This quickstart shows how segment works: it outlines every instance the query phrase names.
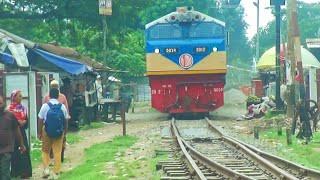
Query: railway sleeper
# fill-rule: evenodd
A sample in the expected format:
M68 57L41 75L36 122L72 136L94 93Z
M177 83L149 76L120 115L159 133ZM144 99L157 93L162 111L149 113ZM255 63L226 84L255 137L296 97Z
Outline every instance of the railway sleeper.
M253 178L256 180L269 180L271 179L264 176L258 176Z
M223 159L214 159L218 162L224 162L237 163L243 163L243 160L234 159L228 158L230 159L225 158Z
M260 172L250 172L248 173L243 173L247 176L251 176L249 177L254 176L260 176L264 174Z
M203 173L206 177L209 176L216 176L217 174L213 172L203 172Z
M156 170L158 171L159 170L164 168L162 167L173 166L181 166L185 165L178 161L159 161L156 166Z
M182 166L178 167L163 167L163 171L176 170L186 170L186 167Z
M260 170L248 169L245 169L241 170L235 170L240 173L244 173L257 172L262 172Z
M220 176L206 176L207 180L221 180L226 179Z
M217 163L223 164L227 166L228 165L236 165L245 166L246 163L242 162L233 162L225 161L221 161Z
M192 179L191 176L186 176L182 177L161 177L161 180L191 180Z
M232 169L240 167L243 167L243 165L239 165L229 164L231 165L226 165L224 166Z
M184 165L180 163L181 164L162 164L163 169L165 167L183 167Z
M236 171L243 170L253 170L256 168L249 167L245 166L247 167L237 167L231 168Z
M180 176L186 176L190 174L187 172L171 172L166 174L169 176L174 177L180 177L178 176L182 177Z
M171 163L181 163L181 162L174 159L170 160L163 160L158 162L158 164Z
M156 170L159 170L164 168L165 167L179 167L183 166L181 163L179 164L157 164L156 166Z

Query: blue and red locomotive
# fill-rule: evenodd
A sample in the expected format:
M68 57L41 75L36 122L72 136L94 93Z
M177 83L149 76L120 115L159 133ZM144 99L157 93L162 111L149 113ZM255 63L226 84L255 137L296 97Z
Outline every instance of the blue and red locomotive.
M168 113L172 114L193 112L198 113L207 113L224 105L224 92L225 76L227 71L226 60L226 46L228 42L228 36L225 27L225 23L221 21L194 10L193 7L178 7L177 11L166 15L146 25L146 51L147 73L149 80L151 89L152 107L163 113Z

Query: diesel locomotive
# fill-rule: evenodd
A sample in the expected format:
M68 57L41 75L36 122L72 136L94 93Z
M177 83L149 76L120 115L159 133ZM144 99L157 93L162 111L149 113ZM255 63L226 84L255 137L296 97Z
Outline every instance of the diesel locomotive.
M225 23L219 20L194 10L193 7L178 7L177 10L166 15L149 23L145 26L147 75L151 89L151 106L160 112L173 114L186 113L207 113L216 109L224 105L224 93L225 77L227 72L226 57L226 49L229 37L225 27Z

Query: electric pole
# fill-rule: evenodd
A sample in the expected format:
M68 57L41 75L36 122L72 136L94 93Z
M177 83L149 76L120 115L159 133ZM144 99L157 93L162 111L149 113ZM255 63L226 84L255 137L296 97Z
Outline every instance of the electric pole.
M280 59L280 15L281 5L284 5L284 0L283 2L278 0L271 0L271 5L273 5L275 6L275 10L276 28L276 37L275 35L276 43L276 108L279 110L283 108L283 103L280 97Z
M287 88L288 92L287 101L287 115L290 119L294 118L294 114L295 102L296 101L295 96L295 76L296 62L294 54L294 47L293 34L292 29L293 31L292 23L292 19L291 15L292 11L292 0L287 0L287 9L286 13L287 19L287 27L288 31L287 42L287 58L290 62L290 72L287 80L288 84ZM288 61L287 64L289 63Z
M307 101L306 100L306 90L304 84L304 79L302 63L301 55L301 51L300 34L298 24L297 4L297 0L292 0L292 13L291 15L293 28L294 46L295 58L297 62L297 66L299 71L299 85L300 99L302 100L300 108L300 120L302 123L302 133L300 138L306 138L308 142L309 140L312 135L312 133L309 118L307 109L308 105Z
M256 6L257 10L257 26L256 39L257 37L256 44L256 62L258 62L260 56L259 53L259 45L260 47L259 42L259 37L260 39L259 35L260 37L259 32L259 17L260 13L259 10L260 6L260 2L259 1L261 0L257 0L257 2L252 3Z

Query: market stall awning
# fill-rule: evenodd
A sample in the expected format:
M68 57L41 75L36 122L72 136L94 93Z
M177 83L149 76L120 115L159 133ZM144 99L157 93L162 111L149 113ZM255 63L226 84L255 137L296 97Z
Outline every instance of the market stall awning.
M14 62L14 57L12 55L2 52L0 52L0 62L6 64L13 64Z
M59 43L47 43L49 44L38 43L38 47L48 52L67 58L69 58L78 62L81 63L85 64L93 68L94 71L111 71L109 72L115 71L109 67L106 66L101 63L94 60L89 57L79 53L73 49L68 47L62 47L57 44Z
M79 75L79 74L92 71L92 67L89 66L72 60L67 58L62 57L36 48L32 48L31 50L40 56L44 59L57 66L61 68L67 72L74 75Z
M257 64L257 69L272 69L276 67L275 59L276 55L276 51L275 47L272 47L263 54L260 58L258 63ZM320 66L320 64L316 57L310 52L306 49L302 47L301 48L302 64L304 68L308 68L313 67L319 68ZM281 46L280 51L280 61L282 61L285 59L284 56L283 46Z

